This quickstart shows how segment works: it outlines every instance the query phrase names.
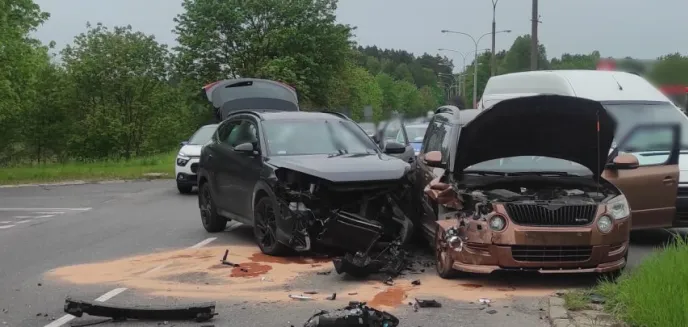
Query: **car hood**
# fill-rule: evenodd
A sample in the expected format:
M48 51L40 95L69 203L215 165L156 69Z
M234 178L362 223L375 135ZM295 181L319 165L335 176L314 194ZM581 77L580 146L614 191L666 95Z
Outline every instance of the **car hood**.
M556 95L538 95L504 100L478 114L473 120L461 128L457 145L456 155L453 164L453 171L459 179L464 169L475 164L495 159L519 156L536 156L557 158L571 161L581 164L593 172L593 176L599 177L604 169L616 128L616 121L599 102L582 98Z
M185 145L180 149L179 153L183 153L187 156L192 157L199 157L203 146L201 145Z
M268 162L276 167L289 169L334 182L354 182L375 181L396 180L401 179L410 168L409 164L401 160L386 155L370 154L350 154L338 156L330 157L323 155L281 156L271 157Z

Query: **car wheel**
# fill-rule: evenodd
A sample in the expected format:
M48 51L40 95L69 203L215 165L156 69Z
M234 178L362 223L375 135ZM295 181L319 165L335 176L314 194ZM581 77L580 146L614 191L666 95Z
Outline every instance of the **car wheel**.
M179 183L177 183L177 186L179 193L184 194L190 194L192 191L193 186L187 185L183 185Z
M199 199L199 205L202 223L204 228L211 233L216 233L225 230L228 219L219 215L216 208L210 189L209 183L202 184L198 193Z
M278 242L277 237L277 225L276 227L277 217L276 212L271 199L267 196L260 199L257 203L254 210L254 222L253 226L255 239L263 253L273 256L281 256L287 253L288 249L284 244Z
M460 273L452 267L454 262L447 248L443 244L444 232L438 227L436 233L435 244L436 269L439 276L444 279L451 279L457 277Z

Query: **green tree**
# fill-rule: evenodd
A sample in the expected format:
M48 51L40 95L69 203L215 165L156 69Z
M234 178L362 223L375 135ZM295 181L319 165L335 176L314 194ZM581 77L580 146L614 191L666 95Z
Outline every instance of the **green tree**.
M48 63L47 49L31 36L38 26L48 18L49 14L41 11L40 7L31 0L2 0L0 4L0 137L3 141L4 146L0 149L0 158L4 164L11 158L16 158L23 148L21 144L20 131L26 126L21 119L25 109L32 108L34 101L41 96L37 87L43 67Z
M420 93L416 86L410 82L406 81L395 81L395 87L396 91L400 99L400 107L395 109L400 112L404 114L409 117L419 116L423 114L422 110L423 108L423 101Z
M511 73L515 72L530 71L531 39L530 35L518 36L508 51L505 59L502 63L499 72L502 73ZM547 59L545 46L540 43L539 50L538 69L548 69L549 64Z
M166 46L160 44L151 36L132 30L131 26L115 27L112 31L99 23L95 27L88 25L88 31L77 36L74 40L74 44L66 47L62 52L64 65L74 87L73 94L77 102L74 109L80 120L76 125L70 142L75 155L83 158L117 156L128 158L151 151L168 149L159 149L147 144L154 122L175 111L175 106L183 105L174 102L167 96L171 88L167 82L168 70L168 52ZM171 137L177 137L173 133L177 131L172 124L165 133Z
M648 77L654 82L660 84L669 84L688 85L688 56L683 56L678 53L674 53L660 57L657 63L653 65L652 69Z
M394 80L390 75L384 73L380 73L375 78L383 94L383 100L382 107L383 117L388 117L393 110L400 108L401 104L401 99L399 94L396 89L397 85Z
M395 67L394 75L395 79L412 83L414 83L414 78L412 73L407 64L403 63L402 63Z
M179 57L177 69L200 84L230 77L259 77L271 79L280 79L297 86L300 96L316 105L328 104L328 92L352 55L351 42L352 27L336 23L335 11L337 7L337 0L230 0L226 1L204 0L184 0L182 4L184 12L175 18Z
M550 64L550 68L556 70L564 70L577 69L592 70L596 69L596 65L600 59L600 55L599 51L593 51L592 53L587 55L583 54L570 54L566 53L561 56L561 58L552 58Z

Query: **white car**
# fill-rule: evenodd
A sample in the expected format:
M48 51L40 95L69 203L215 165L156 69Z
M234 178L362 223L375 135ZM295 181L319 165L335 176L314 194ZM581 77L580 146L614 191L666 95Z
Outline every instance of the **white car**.
M212 124L203 126L197 130L189 140L181 142L181 148L175 160L175 172L177 187L180 193L187 194L191 192L193 187L197 185L197 174L198 164L202 147L209 142L212 136L216 131L218 124Z

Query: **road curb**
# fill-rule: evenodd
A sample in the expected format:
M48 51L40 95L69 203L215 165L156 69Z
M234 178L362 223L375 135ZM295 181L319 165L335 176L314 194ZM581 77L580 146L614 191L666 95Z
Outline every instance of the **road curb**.
M94 181L78 180L69 181L50 183L39 183L17 184L12 184L0 185L0 189L14 188L29 187L48 187L71 186L79 185L96 184L112 184L134 182L141 182L155 180L160 180L164 179L168 180L172 180L172 178L166 174L160 173L161 174L155 173L155 175L146 175L142 178L136 179L112 180L92 180Z
M565 306L565 301L563 297L566 291L558 291L556 294L548 298L548 319L552 327L628 327L628 325L614 320L612 316L602 311L602 305L593 305L590 310L573 311L567 310Z

